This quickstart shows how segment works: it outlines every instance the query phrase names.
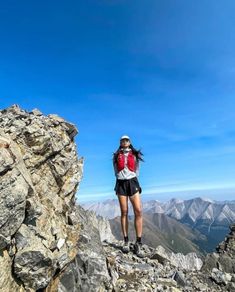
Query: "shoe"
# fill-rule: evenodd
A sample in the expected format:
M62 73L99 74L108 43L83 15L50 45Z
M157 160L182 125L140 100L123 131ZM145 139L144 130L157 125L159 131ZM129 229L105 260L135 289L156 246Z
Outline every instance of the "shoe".
M130 245L129 240L128 242L124 242L123 247L122 245L122 250L124 253L128 253L130 250Z
M144 252L142 243L136 242L135 241L134 248L134 252L138 257L143 258L145 257L145 252Z

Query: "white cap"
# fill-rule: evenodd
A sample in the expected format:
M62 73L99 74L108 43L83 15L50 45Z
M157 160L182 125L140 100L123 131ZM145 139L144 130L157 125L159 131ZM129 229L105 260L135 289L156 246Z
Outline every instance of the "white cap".
M130 140L129 136L125 135L123 135L120 139L120 140L125 139L129 139Z

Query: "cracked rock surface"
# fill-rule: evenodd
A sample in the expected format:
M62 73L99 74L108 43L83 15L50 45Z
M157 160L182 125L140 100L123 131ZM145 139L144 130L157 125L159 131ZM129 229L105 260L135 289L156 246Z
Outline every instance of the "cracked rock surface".
M77 243L79 236L79 222L73 224L70 219L74 211L75 201L75 195L82 177L83 159L78 157L74 138L78 131L74 125L55 115L46 116L36 109L30 112L23 110L16 104L6 109L0 111L0 266L5 268L0 270L0 291L36 291L44 288L55 279L57 274L67 266L75 257L77 253Z

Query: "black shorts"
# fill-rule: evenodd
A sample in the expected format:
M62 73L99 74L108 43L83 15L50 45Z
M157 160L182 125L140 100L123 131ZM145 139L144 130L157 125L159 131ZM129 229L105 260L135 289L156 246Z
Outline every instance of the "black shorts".
M137 192L141 193L142 191L141 186L140 188L139 182L137 178L138 177L134 177L130 179L116 179L116 182L114 190L115 190L116 194L116 195L120 195L131 196L135 194Z

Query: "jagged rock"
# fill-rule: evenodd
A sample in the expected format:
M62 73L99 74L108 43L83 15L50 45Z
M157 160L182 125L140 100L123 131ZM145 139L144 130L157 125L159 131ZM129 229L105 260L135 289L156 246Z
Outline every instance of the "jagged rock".
M78 205L72 217L80 222L80 236L77 245L79 251L74 260L74 261L69 264L64 273L60 274L58 277L59 279L56 286L49 286L47 291L61 291L65 292L76 291L107 291L112 285L110 276L107 267L107 261L102 244L99 231L98 219L93 217L94 213L93 212L85 211L82 207Z
M106 241L104 240L110 241L114 241L115 239L114 235L112 234L111 227L108 220L107 219L99 215L94 217L96 218L101 241ZM95 213L94 214L95 216Z
M207 272L211 271L214 267L217 267L217 263L219 258L219 254L218 254L215 252L208 254L206 257L202 267L202 270Z
M108 219L96 214L94 211L90 211L90 209L87 214L89 214L90 221L92 221L94 226L99 230L99 234L101 242L106 241L106 240L110 242L115 241L116 238L115 237L112 233L109 221L108 220ZM70 216L72 217L71 220L78 220L78 218L75 213ZM79 205L78 204L78 208L80 208L83 206Z
M187 271L200 270L203 264L202 260L195 254L197 253L189 253L186 255L185 255L178 253L177 254L171 253L170 258L170 260L171 264L179 268Z
M16 244L17 252L15 256L14 263L14 272L24 283L25 287L32 288L36 290L46 287L49 283L56 269L56 267L53 262L54 259L53 254L47 247L45 247L42 241L39 237L35 237L34 232L26 225L23 223L17 232L15 239L16 239Z
M72 225L68 219L75 206L75 195L82 176L83 158L78 159L74 137L77 133L76 127L58 116L45 116L36 109L31 112L27 112L15 104L11 107L0 111L0 245L0 263L4 263L4 271L1 271L0 284L0 291L35 291L46 287L51 281L53 282L59 272L64 269L69 262L73 261L78 251L79 226L77 222Z
M172 266L178 267L182 269L190 271L193 270L200 270L202 266L203 262L202 261L196 254L197 253L190 253L186 255L184 255L180 253L174 254L176 253L171 253L165 250L162 246L158 246L154 251L150 257L152 259L156 259L162 264L166 264L166 262L170 262Z
M204 271L210 272L214 268L218 268L223 271L227 273L235 273L235 224L234 224L230 226L230 232L223 242L220 243L216 249L218 253L212 253L207 255L204 263L202 269Z
M230 274L226 273L223 272L215 268L213 268L212 271L211 276L214 281L218 284L222 284L226 285L231 281L232 277Z
M233 232L235 232L235 223L230 226L230 230Z
M186 287L186 282L184 273L181 271L176 271L175 276L174 274L174 279L179 285L184 287L185 285Z
M11 236L15 233L22 223L25 217L26 198L30 192L31 186L27 182L24 177L25 171L26 173L25 167L22 173L17 164L15 168L14 167L13 159L12 161L11 168L7 162L7 161L11 159L12 154L9 150L0 148L0 152L1 158L5 163L6 168L1 172L0 195L0 233L1 237L4 238ZM3 243L7 243L6 240L1 239L1 247L2 249L7 245ZM15 143L12 147L13 154L14 152ZM0 141L1 139L1 131L0 133ZM18 153L15 155L18 156ZM22 164L21 167L23 168Z
M166 262L170 260L169 257L170 256L162 246L158 246L154 251L150 257L151 259L155 259L159 261L161 264L165 264Z

